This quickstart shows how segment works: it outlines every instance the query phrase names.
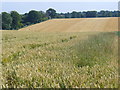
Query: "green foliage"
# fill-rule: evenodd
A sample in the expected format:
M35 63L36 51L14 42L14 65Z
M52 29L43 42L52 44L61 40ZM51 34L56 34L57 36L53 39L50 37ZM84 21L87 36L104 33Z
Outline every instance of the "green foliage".
M48 17L53 18L57 17L56 16L56 10L55 10L51 8L50 8L46 11L46 15L47 13Z
M48 20L48 16L47 18L45 14L43 11L38 11L32 10L28 13L25 13L22 18L23 19L22 23L23 21L24 26L26 26L37 23L41 23L40 22Z
M86 13L86 17L96 17L97 15L97 11L87 11Z
M11 29L12 19L12 18L9 13L3 12L2 13L2 29L9 29L7 30Z
M28 13L27 18L27 22L30 22L32 24L38 23L39 22L41 18L41 15L38 11L32 10Z
M11 27L12 25L12 29L17 29L21 28L23 24L21 22L21 17L18 12L14 11L11 11L12 23Z
M81 16L79 12L74 11L71 13L71 17L74 18L80 18Z

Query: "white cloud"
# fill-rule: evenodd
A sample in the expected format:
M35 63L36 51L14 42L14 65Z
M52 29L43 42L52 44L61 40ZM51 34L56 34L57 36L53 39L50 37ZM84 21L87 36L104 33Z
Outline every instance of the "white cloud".
M119 2L119 0L0 0L3 2Z

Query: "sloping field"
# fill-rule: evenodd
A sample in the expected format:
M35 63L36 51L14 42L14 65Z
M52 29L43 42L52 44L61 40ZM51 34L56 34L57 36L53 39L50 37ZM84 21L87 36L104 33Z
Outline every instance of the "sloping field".
M117 31L118 29L118 18L113 17L111 18L83 18L67 19L55 19L49 20L44 22L29 26L25 28L19 29L22 30L29 30L34 31L49 32L81 32L86 31L84 32L89 31Z

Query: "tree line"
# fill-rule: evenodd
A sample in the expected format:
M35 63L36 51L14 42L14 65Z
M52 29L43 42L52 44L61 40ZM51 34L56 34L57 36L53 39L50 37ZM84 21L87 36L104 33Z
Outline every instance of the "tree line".
M74 11L70 13L71 12L63 13L57 13L55 9L50 8L47 10L45 11L47 12L41 11L32 10L27 13L23 14L20 14L16 11L11 11L10 13L4 12L1 13L0 16L2 16L2 30L15 30L19 29L23 27L25 27L29 25L39 23L45 21L49 19L58 18L88 18L103 17L120 17L120 11L106 11L102 10L98 12L96 11L88 11L78 12Z

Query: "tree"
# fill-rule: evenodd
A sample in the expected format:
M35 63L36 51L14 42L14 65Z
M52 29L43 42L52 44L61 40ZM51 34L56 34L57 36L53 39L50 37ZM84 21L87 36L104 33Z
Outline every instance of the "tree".
M0 30L2 30L2 14L0 14Z
M11 15L10 14L6 12L2 12L2 29L5 30L6 29L7 30L11 29L12 19Z
M18 29L22 27L23 25L21 22L21 17L18 12L14 11L11 11L12 23L12 29Z
M84 10L81 14L82 19L83 18L86 18L86 12Z
M97 11L87 11L86 13L86 17L96 17L97 15Z
M78 18L78 13L75 11L74 11L70 14L72 14L72 18Z
M100 10L102 11L98 12L98 17L111 17L115 15L115 13L110 12L112 11L108 11Z
M42 15L40 12L33 10L31 10L28 14L26 18L26 21L32 23L30 24L34 24L37 23L41 21Z
M26 21L27 15L29 13L26 13L21 15L21 20L22 18L21 22L25 28L26 25L27 27L27 19Z
M106 11L106 16L108 17L112 17L112 12L110 11Z
M118 11L113 11L112 14L113 17L118 17L119 13Z
M72 17L71 13L67 12L66 14L65 12L65 18L71 18Z
M40 15L40 22L48 20L48 17L46 17L46 13L42 11L39 11Z
M77 13L77 18L81 18L82 17L82 13L80 12Z
M38 11L32 10L28 13L26 13L22 15L22 24L23 22L24 26L29 26L27 25L38 23L49 19L46 17L46 13L42 11Z
M51 19L51 18L55 18L56 16L56 10L55 10L51 8L49 8L46 12L47 16Z
M65 14L63 13L57 13L56 16L56 18L65 18Z

